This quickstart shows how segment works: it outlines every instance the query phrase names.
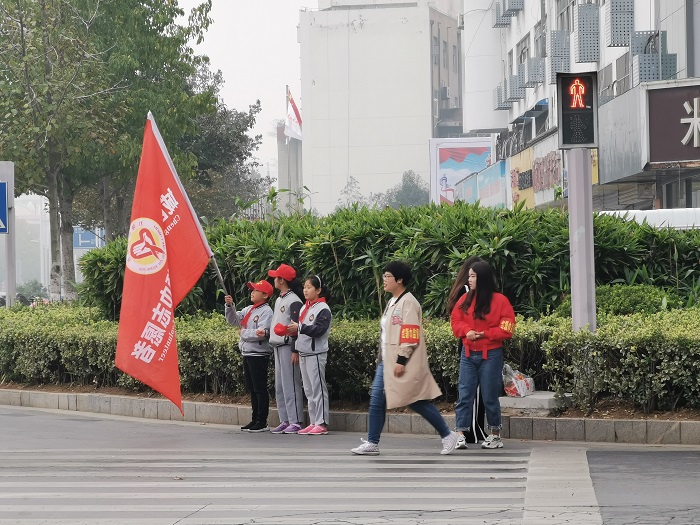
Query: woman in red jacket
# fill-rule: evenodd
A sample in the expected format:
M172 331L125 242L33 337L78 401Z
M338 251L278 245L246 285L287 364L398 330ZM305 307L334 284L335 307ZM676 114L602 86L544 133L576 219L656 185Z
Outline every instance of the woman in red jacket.
M469 272L468 282L469 292L461 297L451 312L451 324L454 336L462 340L465 350L460 359L459 401L456 408L456 431L469 431L472 419L473 403L477 388L480 385L490 434L482 444L482 448L491 449L504 447L500 437L501 417L499 397L503 389L502 384L503 354L502 342L512 337L515 326L515 315L511 304L505 296L495 291L495 278L491 268L487 262L475 262Z

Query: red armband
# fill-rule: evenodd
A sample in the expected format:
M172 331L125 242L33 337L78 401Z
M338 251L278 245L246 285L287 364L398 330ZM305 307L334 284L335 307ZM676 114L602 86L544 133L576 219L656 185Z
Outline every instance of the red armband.
M500 324L500 327L502 330L511 334L514 332L515 325L516 324L512 322L507 320L502 320Z
M420 325L402 325L400 333L400 337L399 344L416 344L420 342Z

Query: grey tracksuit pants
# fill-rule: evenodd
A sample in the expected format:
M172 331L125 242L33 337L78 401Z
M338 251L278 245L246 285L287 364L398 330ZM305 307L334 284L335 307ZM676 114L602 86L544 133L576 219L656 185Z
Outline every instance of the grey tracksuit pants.
M308 410L310 423L316 425L329 424L329 399L325 376L325 371L327 359L327 352L314 355L300 355L300 365L303 382L304 392L308 401Z
M299 364L293 365L291 361L292 354L291 345L284 345L275 348L274 352L275 366L275 392L280 422L286 421L304 426L302 378Z

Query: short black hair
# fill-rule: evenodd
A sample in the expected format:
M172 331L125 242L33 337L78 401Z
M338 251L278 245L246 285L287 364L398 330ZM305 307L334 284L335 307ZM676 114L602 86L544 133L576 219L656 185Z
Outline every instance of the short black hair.
M411 267L407 263L403 261L398 260L396 261L392 261L386 264L383 271L392 274L397 281L401 279L404 286L408 286L411 280L412 276L412 272Z

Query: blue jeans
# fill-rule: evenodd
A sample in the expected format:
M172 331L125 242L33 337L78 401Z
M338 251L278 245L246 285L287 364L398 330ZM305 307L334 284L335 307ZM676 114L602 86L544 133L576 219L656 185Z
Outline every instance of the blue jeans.
M481 352L465 354L464 348L461 352L458 389L459 399L455 409L457 431L465 431L471 429L473 414L473 408L477 387L480 386L488 424L487 428L494 430L500 430L502 425L501 420L501 414L499 398L503 389L502 384L503 348L488 350L488 359L484 360Z
M369 408L369 421L368 442L378 444L380 440L381 434L386 418L386 400L384 388L383 367L383 361L378 364L371 390L371 394ZM440 413L433 403L429 400L420 400L407 405L429 422L436 430L443 439L450 435L450 430Z

